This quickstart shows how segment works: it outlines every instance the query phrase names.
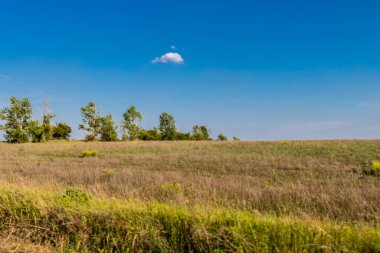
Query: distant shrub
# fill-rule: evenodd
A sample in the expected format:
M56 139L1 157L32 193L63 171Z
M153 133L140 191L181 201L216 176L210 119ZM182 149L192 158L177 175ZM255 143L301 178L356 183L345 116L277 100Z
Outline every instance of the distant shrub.
M140 140L149 141L156 141L161 139L161 135L157 128L154 128L150 130L144 130L142 129L139 133L138 139Z
M365 172L365 174L376 176L380 176L380 161L373 161L371 167L363 172Z
M88 157L96 157L97 155L97 150L83 150L81 156L80 156L81 158Z
M70 135L72 130L70 126L64 123L58 123L53 129L53 133L52 135L54 139L69 139Z
M107 181L114 177L116 174L115 170L111 169L112 168L108 168L104 169L101 171L101 175L100 176L102 180Z
M217 140L220 141L228 141L228 138L223 134L219 134Z
M176 136L176 140L184 140L182 141L186 140L188 141L190 140L194 140L194 137L190 134L192 133L187 133L177 132Z
M79 188L71 187L73 188L68 188L65 192L61 197L60 199L61 203L66 204L70 203L83 204L88 204L90 198L88 194L83 190Z
M192 138L195 140L210 140L210 130L206 127L208 126L201 125L203 126L196 125L194 126L193 127Z
M233 141L240 141L240 138L233 136Z

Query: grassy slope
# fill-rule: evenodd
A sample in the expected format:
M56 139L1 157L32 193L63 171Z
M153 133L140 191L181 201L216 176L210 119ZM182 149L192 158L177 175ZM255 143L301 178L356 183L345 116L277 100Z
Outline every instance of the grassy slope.
M237 251L242 248L248 251L298 251L324 248L326 252L348 249L363 252L374 252L380 241L380 181L378 177L363 175L362 170L367 168L372 160L380 159L380 141L319 141L315 142L251 142L219 143L215 142L89 143L80 142L12 145L0 144L0 183L4 185L1 197L1 219L6 226L1 229L1 237L7 238L0 248L25 237L35 245L49 245L59 249L63 245L85 249L101 248L116 249L135 248L167 251L190 250L211 251L217 248L227 251ZM93 197L85 203L75 200L61 201L65 190L73 186L84 189ZM94 158L79 158L83 149L98 149L98 156ZM16 194L11 186L16 186L21 195ZM80 231L78 238L69 234ZM89 239L93 233L95 242ZM110 201L110 196L118 200Z

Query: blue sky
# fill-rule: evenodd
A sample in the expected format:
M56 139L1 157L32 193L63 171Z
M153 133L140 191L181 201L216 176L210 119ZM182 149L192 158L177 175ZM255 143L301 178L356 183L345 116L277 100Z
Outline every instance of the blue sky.
M208 1L87 1L55 0L27 1L13 0L0 3L0 106L7 104L9 96L30 97L35 107L35 118L39 116L39 105L47 100L57 115L56 121L70 122L74 130L73 137L78 138L84 135L76 128L80 121L80 107L93 99L103 114L112 113L116 121L120 122L122 113L131 105L135 105L144 115L143 126L149 128L158 124L158 116L163 110L173 114L180 130L189 132L194 124L206 124L211 128L213 137L222 132L229 137L236 136L248 140L366 138L380 138L380 30L380 1L360 0L314 0Z

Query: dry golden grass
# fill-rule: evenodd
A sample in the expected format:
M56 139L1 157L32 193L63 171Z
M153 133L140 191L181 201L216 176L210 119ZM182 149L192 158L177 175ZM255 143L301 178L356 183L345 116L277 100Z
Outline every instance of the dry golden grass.
M94 143L74 142L55 142L43 144L0 144L0 184L47 189L54 191L61 191L70 186L80 187L101 198L114 197L122 199L134 198L143 201L153 201L190 207L198 205L213 207L222 207L280 215L293 215L308 219L326 219L349 223L362 222L374 225L380 225L380 177L365 175L362 171L374 161L380 159L380 141L357 141L263 142L138 142ZM82 150L97 150L97 156L81 158Z

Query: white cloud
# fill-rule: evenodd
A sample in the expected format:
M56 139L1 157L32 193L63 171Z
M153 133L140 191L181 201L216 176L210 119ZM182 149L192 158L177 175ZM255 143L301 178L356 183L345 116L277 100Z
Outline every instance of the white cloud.
M176 50L176 47L177 46L173 45L170 47L172 50Z
M155 59L150 62L155 63L169 63L182 64L184 63L184 59L182 57L179 53L171 52L165 54L160 57L156 57Z

